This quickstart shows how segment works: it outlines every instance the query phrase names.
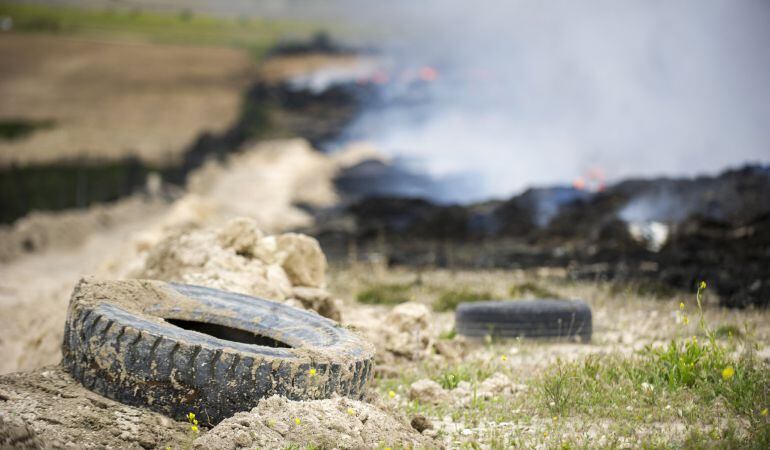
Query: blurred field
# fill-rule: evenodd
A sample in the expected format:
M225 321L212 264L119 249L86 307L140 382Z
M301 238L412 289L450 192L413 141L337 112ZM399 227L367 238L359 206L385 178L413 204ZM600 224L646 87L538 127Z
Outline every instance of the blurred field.
M115 159L133 155L152 166L169 164L203 132L218 132L232 124L238 114L243 91L256 76L256 60L286 32L302 33L310 28L306 25L272 21L268 23L255 20L236 21L212 18L125 12L76 10L27 5L0 5L0 15L13 18L13 32L0 34L0 89L0 124L5 138L0 141L0 166L20 165L79 159Z
M220 131L236 119L241 93L254 73L254 64L247 54L236 50L221 48L186 47L135 42L96 40L56 36L13 34L0 37L0 64L11 69L0 72L0 121L47 121L50 125L29 134L25 139L9 140L0 143L0 166L41 163L70 159L112 159L134 155L147 163L161 164L171 161L203 131Z
M245 17L234 19L197 15L181 7L178 14L151 12L135 9L131 11L112 9L108 6L103 9L82 9L23 4L19 5L0 5L0 16L12 17L14 31L76 35L85 37L139 40L158 43L236 47L250 50L255 57L259 57L280 38L289 35L301 37L313 31L314 26L307 22L284 20L269 20Z

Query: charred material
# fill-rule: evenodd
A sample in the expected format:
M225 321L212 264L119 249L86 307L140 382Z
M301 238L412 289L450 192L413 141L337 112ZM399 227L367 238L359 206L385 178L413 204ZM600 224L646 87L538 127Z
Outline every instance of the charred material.
M389 264L432 265L443 267L502 268L563 267L575 278L627 281L645 280L684 290L692 290L700 280L707 280L716 290L724 305L733 307L768 306L770 300L770 167L748 166L713 177L700 177L693 179L657 179L624 181L599 192L590 192L564 187L529 190L506 201L466 205L441 205L424 199L376 196L355 199L345 208L337 209L333 214L319 215L319 223L313 231L331 258L350 258L350 248L355 248L357 259L372 252L384 255Z

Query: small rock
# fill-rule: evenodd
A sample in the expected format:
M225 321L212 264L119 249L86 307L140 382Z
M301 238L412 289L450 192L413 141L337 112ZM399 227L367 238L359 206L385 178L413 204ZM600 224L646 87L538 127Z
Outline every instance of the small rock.
M445 399L446 393L440 385L434 381L429 379L422 379L415 382L410 386L409 397L412 400L417 400L422 403L429 404L436 404Z
M487 398L506 393L510 393L512 384L510 379L502 373L496 372L480 384L478 389L479 395Z
M248 257L253 257L259 241L264 235L262 231L258 228L256 221L244 218L236 218L227 223L219 232L217 237L223 248L230 248L240 255Z
M437 340L433 344L436 353L442 355L447 359L453 362L458 362L461 358L460 353L452 342Z
M381 341L384 347L384 351L390 354L411 359L418 359L426 354L431 345L431 337L432 329L430 321L431 313L427 306L414 302L406 302L395 307L386 317L378 331L382 337Z
M237 445L241 447L247 447L251 445L252 444L252 440L247 432L239 432L241 433L237 433L234 440Z
M317 240L311 237L295 233L287 233L277 237L277 251L280 255L281 265L286 272L293 285L316 287L323 287L325 283L325 273L327 265L326 258Z
M424 430L422 433L424 436L432 438L436 438L438 435L438 430L432 429L434 428L431 428Z
M292 291L292 297L298 299L302 304L304 308L315 310L320 314L333 320L340 321L341 317L341 301L332 297L327 290L318 288L302 286L295 286Z

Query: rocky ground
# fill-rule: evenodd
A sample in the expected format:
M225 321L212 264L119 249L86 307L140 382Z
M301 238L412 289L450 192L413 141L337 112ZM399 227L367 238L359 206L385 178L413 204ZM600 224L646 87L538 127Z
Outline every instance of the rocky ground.
M758 299L766 289L763 249L767 218L741 217L727 223L696 224L684 249L706 244L709 267L720 267L721 254L749 248L752 257L746 278L695 274L707 282L702 319L690 281L664 288L636 277L605 279L600 275L625 270L625 262L609 257L596 272L598 242L610 242L615 250L641 256L641 266L657 271L648 235L635 239L625 225L619 234L617 215L638 187L632 183L601 194L578 194L580 200L544 229L534 222L538 206L554 192L532 192L496 205L438 206L422 200L376 199L339 205L347 194L341 185L364 166L388 164L360 145L330 156L316 151L305 140L250 142L243 133L254 111L238 112L233 87L243 88L242 72L252 70L251 63L227 50L211 49L210 60L221 61L214 75L181 52L171 65L187 68L187 93L172 101L190 106L179 111L183 132L151 114L136 119L137 126L174 134L150 139L174 147L172 153L200 156L238 142L214 161L192 160L185 186L170 186L151 176L142 192L115 202L64 213L32 213L0 231L0 447L45 448L543 448L767 448L770 444L770 370L770 322L767 311L743 302L744 309L723 309L725 283ZM338 398L301 403L272 396L210 429L120 404L95 394L78 384L58 365L67 303L75 283L83 276L118 279L140 277L189 282L267 297L331 317L359 331L377 347L377 365L369 394L361 401ZM459 301L531 297L581 298L593 309L594 336L590 342L467 339L454 332L453 309ZM264 86L328 64L325 57L290 57L261 69L266 84L254 86L246 96L283 102L277 122L319 140L336 131L352 111L347 92L333 89L315 99L302 92L264 90ZM65 95L69 81L91 63L99 74L117 57L137 70L149 60L164 60L162 49L112 43L122 49L111 54L99 41L65 39L48 47L41 37L8 35L0 43L13 56L15 41L45 54L58 49L71 66L51 55L49 71L23 60L18 70L54 77L46 82ZM35 137L37 143L58 142L59 125L102 143L116 114L105 113L78 106ZM125 83L125 103L154 109L143 89L144 74L131 70L111 75ZM526 235L523 241L475 239L490 217L509 226L503 237ZM144 133L117 134L106 154L143 153L133 140ZM585 217L585 239L563 246L562 234L576 218ZM38 96L17 72L3 73L16 95ZM716 206L735 203L715 195L708 179L699 191ZM8 161L22 162L23 142L8 144ZM746 176L738 172L727 174L733 190L744 192ZM467 255L473 261L479 255L502 255L506 264L488 258L477 264L458 264ZM198 102L214 93L219 101L207 107L203 127ZM750 177L765 193L767 174L760 169ZM46 146L38 144L28 160L47 160ZM316 232L321 243L289 232L298 228ZM592 252L589 259L564 257L564 250ZM189 144L190 138L205 129L214 132ZM78 60L77 45L93 49ZM225 72L233 77L223 89L220 76ZM740 273L746 258L731 263ZM681 186L675 181L666 184L677 192ZM353 64L344 54L336 62Z
M767 405L767 390L750 414L738 413L722 400L718 408L706 408L697 391L662 389L655 400L603 398L593 401L591 414L580 404L555 409L542 383L555 368L569 369L565 364L611 364L643 358L646 345L660 347L672 340L707 339L698 327L695 300L690 292L663 298L641 293L635 287L571 281L558 271L500 271L395 270L373 263L346 268L331 267L323 285L344 323L357 328L377 346L378 364L372 389L363 402L341 399L297 403L274 397L210 429L191 430L190 423L179 423L142 409L124 406L87 391L55 365L0 377L0 410L6 432L27 443L43 443L51 447L121 448L127 446L150 448L286 448L292 445L309 448L460 447L504 448L510 445L550 448L566 445L610 447L637 447L641 444L687 446L689 442L747 446L752 439L763 439L751 414L768 424L760 406ZM532 295L537 289L558 297L586 299L594 313L594 337L590 343L555 341L478 341L453 335L453 313L435 311L437 302L458 292L471 296L481 293L492 298ZM236 280L258 280L253 270L270 260L270 256L230 266L224 278L209 278L246 248L271 247L271 240L249 231L250 221L238 221L206 231L195 229L167 234L145 259L145 270L176 269L157 272L166 278L187 281L190 275L203 284L235 283L231 288L241 291L255 289ZM759 368L766 373L770 349L770 322L765 311L721 309L707 292L705 319L720 334L720 343L738 353L755 343ZM49 320L50 333L59 335L60 321ZM37 363L56 363L58 349ZM189 244L173 249L181 239ZM604 386L609 393L621 387ZM694 317L685 323L683 313ZM243 237L238 242L227 237Z
M296 203L332 204L335 200L334 175L372 153L355 148L332 157L316 153L300 140L265 143L221 163L213 163L192 174L189 190L172 200L149 194L66 215L44 214L29 217L3 232L4 259L0 273L0 347L3 355L0 388L1 439L63 447L72 441L79 447L234 448L307 446L367 448L378 447L561 447L716 446L745 447L767 440L768 370L770 331L767 309L721 309L717 293L706 289L704 317L728 360L703 357L702 382L682 385L662 383L660 368L667 365L658 351L671 342L709 342L708 334L700 327L694 292L655 290L643 284L576 280L565 266L526 270L450 270L424 264L413 267L391 267L378 251L328 263L314 240L281 233L313 218ZM307 403L270 399L212 429L192 431L190 423L177 423L137 408L120 405L86 391L58 367L66 305L74 284L82 275L109 278L148 277L202 284L252 294L267 295L299 307L313 309L357 329L377 347L377 366L369 396L362 403L341 399ZM461 299L543 297L583 298L594 311L594 336L590 343L555 341L483 341L466 339L453 332L453 308ZM735 368L734 386L718 374L729 366ZM396 431L383 435L372 430L375 425ZM311 171L317 175L311 187L304 182ZM261 170L265 177L247 176Z

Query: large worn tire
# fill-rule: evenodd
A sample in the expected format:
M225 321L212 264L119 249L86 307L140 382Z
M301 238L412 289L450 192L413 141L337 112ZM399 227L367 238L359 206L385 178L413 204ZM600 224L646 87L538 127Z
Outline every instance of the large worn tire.
M140 280L122 281L103 281L83 280L76 287L69 305L63 345L63 366L86 387L108 397L130 405L144 406L178 419L193 411L204 423L215 424L237 412L253 408L261 398L278 394L294 400L326 398L337 394L359 399L373 373L374 348L346 328L314 313L258 298L201 287Z
M515 337L560 338L579 337L583 341L589 341L592 333L592 316L590 308L584 302L577 300L525 300L523 301L489 301L460 304L456 311L456 329L459 334L474 337Z

